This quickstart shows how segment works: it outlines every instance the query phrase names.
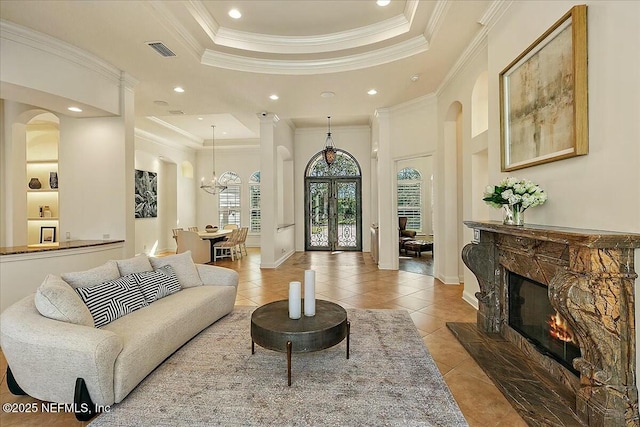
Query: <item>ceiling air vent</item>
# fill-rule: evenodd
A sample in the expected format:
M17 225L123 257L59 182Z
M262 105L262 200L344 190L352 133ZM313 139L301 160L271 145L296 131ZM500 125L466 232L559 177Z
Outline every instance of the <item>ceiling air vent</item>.
M147 42L146 44L156 51L159 54L164 57L174 57L177 55L167 47L164 43L160 42Z
M185 113L181 110L169 110L169 113L173 115L182 115Z

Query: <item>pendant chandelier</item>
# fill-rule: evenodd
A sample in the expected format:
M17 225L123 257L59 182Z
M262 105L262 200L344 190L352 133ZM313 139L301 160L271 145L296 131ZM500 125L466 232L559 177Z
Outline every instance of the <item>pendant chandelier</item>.
M330 116L328 116L328 130L326 139L325 143L325 147L323 151L323 156L328 166L331 166L335 162L337 154L333 140L331 135L330 122Z
M200 188L209 194L215 195L222 192L227 189L227 186L221 184L218 180L215 170L215 125L212 125L212 171L213 169L211 182L205 183L204 180L204 176L201 180L201 184Z

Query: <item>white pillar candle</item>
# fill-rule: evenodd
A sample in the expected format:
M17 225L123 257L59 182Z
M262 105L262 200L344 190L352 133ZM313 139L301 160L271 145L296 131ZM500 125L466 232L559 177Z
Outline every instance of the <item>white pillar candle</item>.
M289 285L289 317L292 319L299 319L301 316L301 283L293 281Z
M305 316L314 316L316 309L315 286L315 270L305 270L304 281L305 288L304 291L304 312Z

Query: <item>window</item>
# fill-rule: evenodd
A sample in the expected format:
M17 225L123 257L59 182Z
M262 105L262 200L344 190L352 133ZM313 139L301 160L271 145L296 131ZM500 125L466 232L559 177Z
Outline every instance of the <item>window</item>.
M221 228L228 224L235 224L239 227L241 227L241 217L240 212L241 200L240 196L241 190L241 181L238 175L233 172L225 172L220 176L219 181L222 184L227 186L227 189L219 194L219 223Z
M257 171L252 174L249 180L250 223L249 231L253 233L260 233L261 229L261 222L260 199L260 173L261 172Z
M411 230L422 231L422 177L419 171L413 168L404 168L398 172L397 179L397 190L398 216L406 216L408 219L406 228Z
M340 176L361 176L361 170L356 160L348 153L340 149L336 149L337 153L335 162L330 166L328 166L322 155L322 152L319 153L308 163L305 174L306 177L317 177Z

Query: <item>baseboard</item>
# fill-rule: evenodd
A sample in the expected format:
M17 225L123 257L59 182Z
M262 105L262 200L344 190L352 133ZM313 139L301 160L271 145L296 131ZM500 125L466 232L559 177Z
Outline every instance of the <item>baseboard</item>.
M288 252L284 254L278 259L273 263L261 263L260 267L263 268L270 269L274 269L281 265L284 262L296 252L293 250Z
M460 283L458 276L449 276L439 275L438 274L437 279L441 281L442 283L450 285L459 285Z
M478 303L477 299L474 294L466 290L464 291L463 292L462 299L468 303L472 306L477 310L478 310Z

